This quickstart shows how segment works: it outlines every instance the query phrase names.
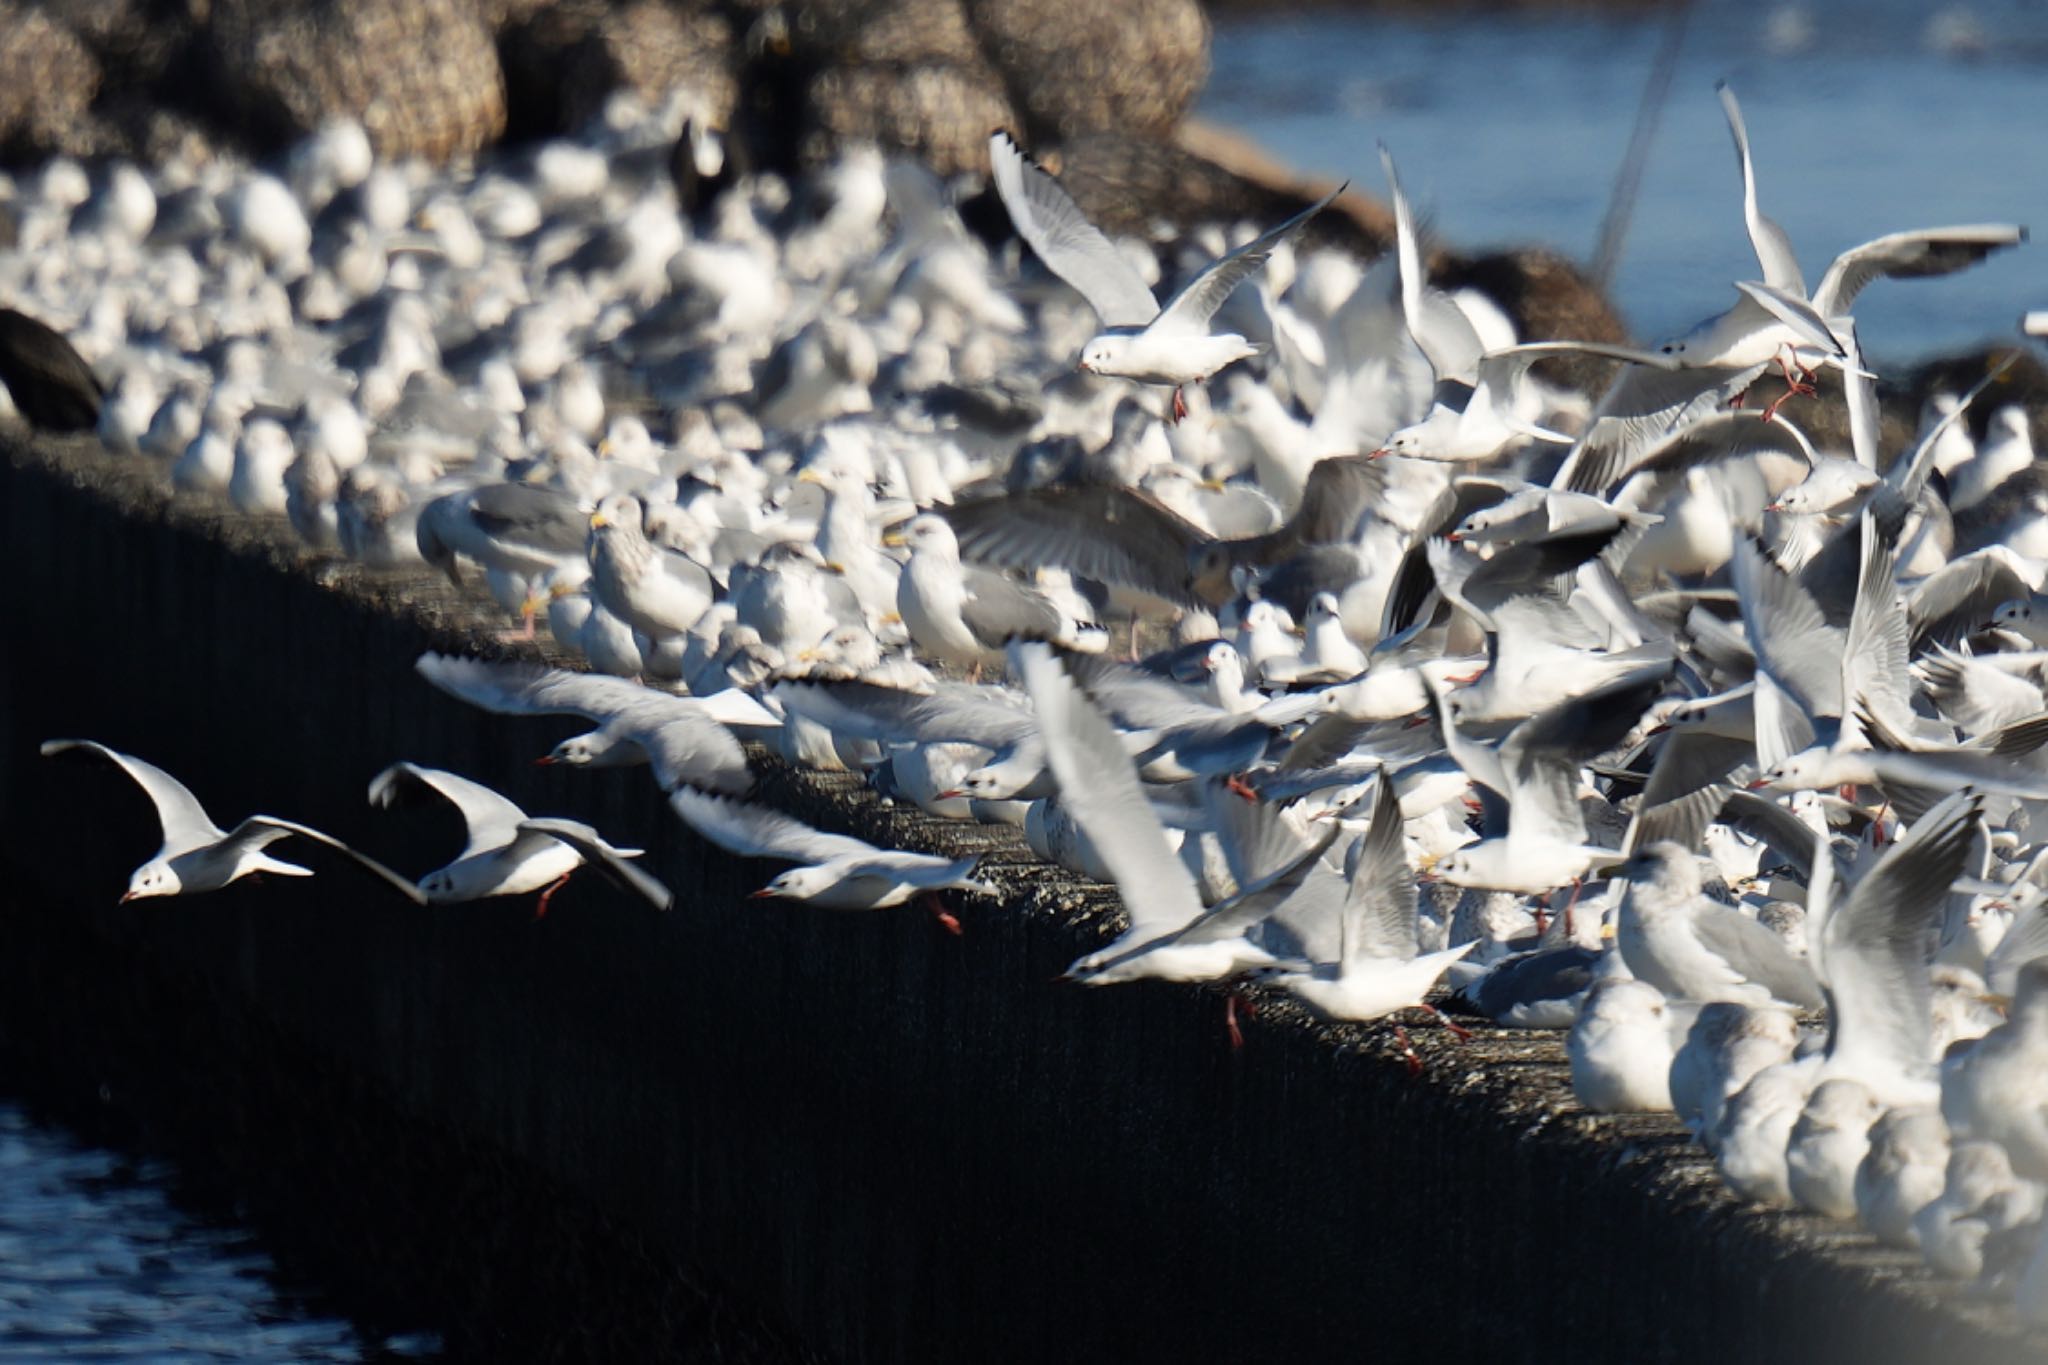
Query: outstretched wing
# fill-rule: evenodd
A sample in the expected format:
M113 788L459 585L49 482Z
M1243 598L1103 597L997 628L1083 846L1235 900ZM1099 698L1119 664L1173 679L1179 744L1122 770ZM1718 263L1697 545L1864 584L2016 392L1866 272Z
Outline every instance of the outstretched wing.
M526 820L526 813L508 799L488 787L452 773L401 761L390 766L374 778L368 793L371 803L380 807L390 807L407 785L423 787L440 795L458 808L468 831L468 842L461 856L466 857L510 844L519 834L519 825Z
M1184 285L1168 302L1150 329L1156 333L1207 334L1214 314L1239 284L1265 264L1273 251L1300 231L1347 187L1341 185L1308 208L1209 265Z
M57 739L43 742L39 752L46 757L78 750L94 753L119 767L140 786L156 808L163 833L164 853L171 856L214 843L226 834L214 823L191 792L174 777L149 763L90 740Z
M740 856L772 858L808 865L816 865L845 859L871 857L878 852L873 846L854 837L820 831L773 809L683 787L670 793L670 802L677 815L706 840Z
M1716 88L1725 112L1736 150L1743 183L1745 223L1766 282L1773 287L1803 296L1805 291L1804 279L1788 236L1780 225L1762 213L1759 206L1753 163L1744 121L1735 95L1725 82L1718 82Z
M342 841L314 828L276 817L256 815L248 818L243 825L280 830L318 843L348 857L412 902L421 905L427 904L427 898L414 883L385 865L353 848Z
M1889 234L1842 253L1830 266L1813 298L1814 307L1823 317L1836 318L1849 312L1861 291L1876 278L1922 278L1954 273L1973 266L1996 252L2027 241L2026 228L2005 224L1981 224L1916 230Z
M989 140L995 185L1016 229L1049 269L1085 297L1107 327L1142 327L1152 322L1160 310L1150 289L1113 245L1084 215L1054 179L1027 158L1006 133L998 131Z
M674 896L664 884L629 861L624 852L608 843L592 827L577 821L555 818L537 818L522 822L519 827L521 834L541 834L555 839L577 850L589 864L663 912L672 908Z

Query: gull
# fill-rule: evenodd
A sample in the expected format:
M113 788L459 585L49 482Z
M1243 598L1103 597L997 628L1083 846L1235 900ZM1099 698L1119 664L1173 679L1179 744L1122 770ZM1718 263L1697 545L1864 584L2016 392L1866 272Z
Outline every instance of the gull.
M1238 334L1211 334L1211 319L1237 286L1261 267L1279 245L1290 240L1346 187L1341 185L1310 207L1201 270L1161 308L1148 285L1108 239L1086 219L1058 182L1028 159L1006 133L998 132L989 140L994 182L1018 232L1051 271L1084 296L1100 317L1105 330L1085 344L1078 367L1087 372L1173 386L1172 412L1176 421L1187 415L1182 386L1202 382L1229 364L1258 353L1259 348Z
M250 815L231 831L220 830L190 791L169 774L147 762L90 740L46 740L39 749L45 757L76 751L94 753L119 767L142 788L156 809L164 839L159 851L133 872L120 903L149 897L194 894L220 889L246 875L263 872L298 877L314 875L309 869L270 857L263 849L278 840L293 836L306 838L344 854L415 903L425 903L420 891L396 873L331 836L298 823L264 815Z
M1935 1273L1958 1280L1975 1279L1985 1269L1986 1245L1992 1236L2039 1220L2043 1206L2042 1186L2016 1174L2005 1149L1992 1141L1957 1139L1951 1147L1942 1192L1916 1215L1914 1222L1923 1259Z
M709 572L687 556L668 551L650 542L644 533L642 504L632 494L616 493L604 499L588 519L588 557L593 570L591 590L598 601L627 623L656 641L685 633L712 603L714 592Z
M1283 847L1280 856L1249 859L1259 875L1242 882L1233 898L1206 908L1192 873L1173 848L1158 815L1142 791L1136 767L1108 720L1091 704L1048 645L1034 642L1013 644L1010 663L1029 691L1062 805L1106 865L1129 917L1129 927L1107 946L1079 957L1063 978L1094 986L1147 978L1193 981L1216 980L1275 961L1274 955L1249 940L1248 933L1296 887L1337 831L1329 827L1316 843L1302 839L1278 819L1278 809L1243 802L1233 816L1247 821L1245 839L1263 846L1269 838Z
M791 713L825 726L834 733L892 745L972 744L989 753L987 762L960 777L953 788L937 793L940 798L1003 799L1036 785L1045 765L1036 718L1025 704L998 689L943 682L927 693L859 681L831 682L784 680L776 682L769 696Z
M1079 623L1071 622L1050 598L991 569L961 564L959 542L945 519L929 513L912 518L896 539L910 548L911 556L896 584L897 609L917 648L942 663L978 668L1002 661L1004 643L1013 638L1057 640L1072 645L1080 643Z
M1668 1112L1673 1108L1670 1073L1676 1048L1671 1026L1671 1010L1664 994L1648 982L1627 978L1597 980L1587 994L1565 1042L1574 1097L1586 1109L1599 1113Z
M1269 978L1327 1017L1369 1022L1408 1008L1422 1009L1442 1020L1443 1016L1423 999L1448 969L1478 946L1476 939L1441 951L1422 952L1417 886L1405 852L1402 818L1393 780L1383 771L1377 786L1369 829L1359 844L1345 897L1337 916L1339 950L1335 962L1317 964L1307 971L1279 970Z
M1722 1115L1728 1102L1758 1074L1791 1058L1800 1037L1794 1012L1774 1005L1756 1006L1714 1001L1699 1009L1671 1063L1670 1088L1674 1111L1710 1149L1717 1144Z
M582 552L586 522L573 500L552 490L520 484L491 483L434 498L418 513L416 536L419 553L427 563L443 570L453 584L461 585L458 553L482 565L494 580L494 589L509 597L508 609L519 607L528 592L528 583ZM521 638L532 638L535 617L527 613Z
M1637 672L1549 708L1515 726L1495 751L1464 738L1449 710L1439 669L1425 671L1424 679L1437 705L1447 750L1471 777L1507 802L1507 830L1446 855L1433 869L1434 878L1458 885L1540 896L1577 881L1599 865L1623 862L1626 855L1589 845L1584 816L1577 798L1580 762L1615 746L1627 733L1670 676L1669 662Z
M534 917L544 917L551 899L576 869L588 863L662 911L670 908L673 897L661 883L626 860L641 856L642 850L615 848L588 825L564 819L534 819L497 791L453 773L401 761L377 774L368 791L373 805L388 808L411 792L431 791L454 805L464 821L468 842L454 862L421 876L416 888L428 904L443 905L540 890Z
M2039 958L2020 967L2008 1021L1943 1063L1941 1078L1941 1111L1957 1139L1985 1139L1999 1143L2008 1152L2014 1172L2029 1179L2048 1181L2048 1066L2048 962Z
M1942 1195L1950 1148L1949 1129L1934 1106L1898 1106L1884 1113L1868 1131L1868 1151L1856 1170L1853 1187L1857 1218L1863 1229L1886 1245L1917 1250L1919 1237L1915 1221L1920 1211Z
M1687 363L1731 365L1769 358L1786 346L1813 345L1834 363L1855 369L1838 338L1837 322L1846 317L1863 288L1879 277L1928 277L1956 273L2027 239L2026 229L2014 225L1980 224L1896 232L1852 248L1836 256L1809 300L1793 248L1785 232L1758 208L1754 169L1739 105L1725 81L1715 87L1728 119L1744 184L1744 217L1765 280L1737 285L1747 297L1735 307L1663 348L1669 353L1687 355ZM1797 382L1786 365L1789 392L1811 392L1811 386Z
M1629 882L1618 913L1616 945L1631 972L1673 999L1700 1002L1723 1001L1760 1005L1775 1002L1817 1010L1824 1003L1812 970L1789 952L1776 934L1742 913L1705 897L1698 862L1692 853L1677 844L1662 840L1647 846L1622 869Z
M851 836L820 831L775 810L681 787L670 795L671 806L682 820L707 841L743 857L771 858L798 863L752 894L755 898L784 897L831 909L864 910L894 907L923 892L933 915L952 933L961 933L958 921L938 903L936 892L951 888L994 898L999 889L973 877L977 856L957 859L879 848Z
M1492 460L1518 437L1565 444L1575 439L1521 418L1522 392L1531 365L1554 355L1580 353L1598 355L1668 372L1680 368L1676 357L1612 344L1574 341L1551 341L1522 344L1485 353L1478 359L1475 386L1462 393L1441 391L1426 415L1419 421L1391 433L1377 454L1451 462L1471 463Z
M1822 1082L1814 1089L1789 1134L1786 1156L1788 1190L1794 1202L1810 1212L1837 1219L1854 1218L1857 1212L1855 1181L1860 1164L1870 1149L1870 1130L1885 1108L1869 1088L1851 1077L1839 1077Z
M436 688L497 714L530 715L574 714L600 723L599 729L561 741L542 761L577 767L610 767L652 762L658 784L666 791L682 784L741 795L753 785L742 747L727 726L776 727L781 719L743 692L733 688L702 698L678 696L615 677L519 663L500 663L428 653L419 656L415 669Z

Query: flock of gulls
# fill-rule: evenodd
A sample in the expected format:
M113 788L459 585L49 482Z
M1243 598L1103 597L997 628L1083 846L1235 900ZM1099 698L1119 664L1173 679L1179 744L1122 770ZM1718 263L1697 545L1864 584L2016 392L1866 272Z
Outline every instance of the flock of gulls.
M1788 236L1767 217L1738 104L1723 90L1759 274L1697 328L1652 349L1519 338L1493 300L1434 288L1390 158L1383 158L1399 245L1370 267L1302 236L1329 197L1279 227L1113 242L1005 135L991 139L992 181L1022 246L965 230L952 185L858 148L796 185L761 176L680 204L669 158L685 120L619 100L597 128L455 177L375 160L359 127L327 128L269 173L226 163L97 173L60 160L8 188L20 248L1 259L0 367L20 414L43 429L96 429L112 458L157 462L178 489L289 522L310 547L375 568L426 564L491 593L515 639L547 634L589 670L427 654L415 666L428 683L491 712L582 716L591 726L546 757L568 767L646 766L683 822L721 848L793 864L758 893L855 911L918 903L957 933L959 896L994 895L967 860L879 848L752 803L746 741L953 819L1016 824L1039 854L1118 889L1129 927L1071 965L1070 981L1263 981L1335 1020L1392 1021L1446 984L1466 1009L1513 1026L1566 1029L1574 1090L1595 1111L1675 1111L1742 1198L1840 1217L2048 1320L2048 762L2048 489L2022 409L1974 414L1996 379L1929 399L1919 434L1887 450L1852 308L1867 285L1961 270L2026 238L2003 224L1904 230L1840 254L1810 291ZM590 826L530 815L461 775L397 761L373 781L370 799L445 798L469 825L461 856L415 882L297 822L258 814L224 832L176 779L94 742L56 742L120 766L158 806L165 844L130 880L129 898L210 891L252 872L306 875L268 850L292 837L339 849L406 898L436 904L554 890L585 864L662 909L671 893ZM1848 449L1825 449L1746 390L1767 372L1808 393L1823 371L1847 412ZM1548 378L1561 361L1608 377L1590 394ZM689 133L691 171L717 174L716 142Z

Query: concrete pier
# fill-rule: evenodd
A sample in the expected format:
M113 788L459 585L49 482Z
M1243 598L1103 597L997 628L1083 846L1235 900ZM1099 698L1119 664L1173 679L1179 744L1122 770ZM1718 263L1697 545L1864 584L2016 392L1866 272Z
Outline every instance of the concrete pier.
M742 898L775 870L706 848L672 816L644 771L572 773L531 764L575 722L490 717L432 691L410 668L422 649L494 651L492 619L427 575L376 576L304 556L287 531L170 494L155 467L78 444L13 444L0 457L0 547L12 608L0 673L0 855L15 891L0 924L73 954L58 988L75 998L93 980L96 953L213 992L423 1129L502 1165L507 1180L599 1211L680 1275L788 1332L786 1347L841 1360L1311 1361L1429 1356L1470 1360L1983 1362L2043 1359L2043 1341L1850 1230L1737 1205L1670 1121L1598 1119L1574 1108L1557 1037L1487 1029L1469 1046L1417 1028L1427 1070L1411 1077L1380 1029L1324 1027L1281 1001L1263 1001L1241 1051L1226 1042L1218 993L1153 985L1086 990L1051 983L1070 959L1111 932L1115 896L1034 862L1008 831L959 827L879 806L849 778L793 772L757 755L763 797L823 826L920 848L981 850L1006 903L960 902L961 937L914 910L855 916ZM460 840L449 812L373 812L363 798L371 774L399 757L450 768L496 786L537 814L571 814L634 846L680 897L667 916L581 877L534 923L530 901L420 910L314 849L318 877L115 908L122 877L156 845L147 802L114 772L37 758L40 739L84 735L152 758L188 782L224 824L257 809L322 825L411 874L448 860ZM55 1068L72 1042L54 1028L40 1040Z

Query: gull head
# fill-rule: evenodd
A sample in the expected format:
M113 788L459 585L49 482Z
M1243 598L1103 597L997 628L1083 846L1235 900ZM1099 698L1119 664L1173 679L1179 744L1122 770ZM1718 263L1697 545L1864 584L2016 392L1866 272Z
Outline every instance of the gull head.
M1833 785L1825 772L1828 755L1825 750L1813 749L1791 755L1767 769L1748 785L1750 790L1805 791Z
M592 765L611 744L599 742L601 732L594 731L566 739L554 747L550 752L537 762L545 766L556 764L574 767L580 767Z
M1147 974L1140 954L1125 953L1113 954L1107 948L1076 959L1058 980L1065 983L1089 986L1104 986L1138 979Z
M418 882L420 890L431 904L451 903L461 899L454 877L448 869L441 869L428 874Z
M1117 374L1129 350L1130 338L1114 334L1102 334L1094 338L1085 345L1077 367L1082 372L1093 374Z
M139 899L177 895L182 889L181 879L166 860L157 859L143 864L132 875L127 889L120 899L123 904Z
M2031 620L2031 607L2029 602L2022 600L2013 600L2001 604L1994 612L1992 618L1993 623L1999 625L2009 625Z
M800 867L784 872L758 891L752 893L753 898L767 898L776 897L801 900L812 899L837 883L838 879L830 870L818 867Z
M959 554L958 541L953 529L942 517L928 513L913 518L902 527L901 542L915 554L922 552L957 559Z
M1000 770L1000 765L990 765L964 774L953 789L939 794L943 798L964 798L980 800L1001 800L1013 796L1019 787Z

